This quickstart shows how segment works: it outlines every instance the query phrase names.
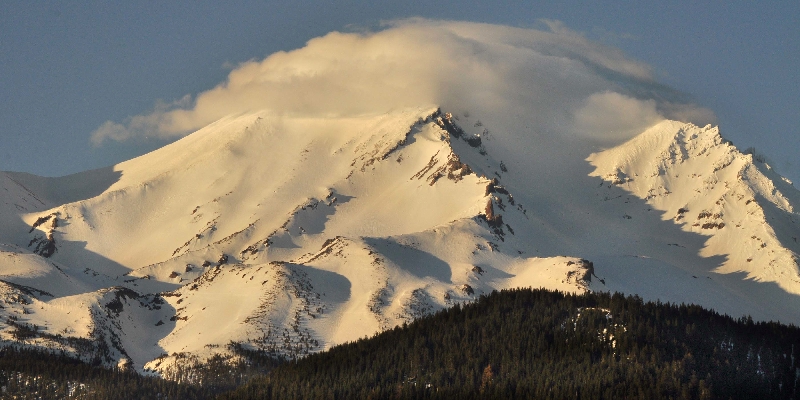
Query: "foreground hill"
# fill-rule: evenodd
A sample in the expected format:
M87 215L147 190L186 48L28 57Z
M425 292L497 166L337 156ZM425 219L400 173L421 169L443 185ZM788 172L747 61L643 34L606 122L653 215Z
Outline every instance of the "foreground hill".
M61 399L220 398L227 399L302 398L496 398L677 399L750 398L777 399L798 398L800 331L797 327L732 318L695 306L643 302L640 297L590 293L576 295L544 290L516 289L481 296L473 303L444 310L388 331L277 366L270 358L251 357L252 362L233 365L220 359L193 371L194 378L182 383L144 377L129 371L109 370L84 364L62 356L11 350L0 352L0 379L6 395L18 398ZM249 383L232 391L225 391L250 379Z
M475 303L446 310L404 326L284 365L223 398L497 398L578 399L661 398L700 399L723 398L796 398L799 369L796 360L800 346L800 329L773 323L755 323L750 319L735 320L695 306L643 302L639 297L591 293L577 295L522 289L484 295Z

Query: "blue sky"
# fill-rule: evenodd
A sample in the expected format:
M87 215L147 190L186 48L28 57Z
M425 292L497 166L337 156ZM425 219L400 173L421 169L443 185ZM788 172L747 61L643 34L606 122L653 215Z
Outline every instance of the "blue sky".
M316 2L239 2L232 4L217 2L39 2L5 1L0 7L0 169L55 176L113 164L165 145L164 139L135 138L124 142L106 141L95 147L90 141L91 134L106 121L124 121L127 117L150 113L159 101L169 103L210 89L225 80L231 69L248 60L260 60L274 52L302 47L308 40L335 30L354 31L378 28L380 21L417 16L428 18L472 21L541 29L546 29L541 19L555 20L595 41L623 50L629 57L651 65L659 81L694 97L696 102L715 111L723 134L741 148L754 146L771 158L779 171L795 181L800 181L800 54L800 1L748 2L574 2L424 2L420 1L386 2L340 1L321 6Z

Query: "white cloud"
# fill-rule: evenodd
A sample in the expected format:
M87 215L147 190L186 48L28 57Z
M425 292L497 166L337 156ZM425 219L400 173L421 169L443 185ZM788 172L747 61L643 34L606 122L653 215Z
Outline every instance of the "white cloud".
M578 109L574 114L576 130L580 133L584 133L610 141L616 141L623 140L643 131L650 126L664 119L664 117L656 111L656 103L653 99L639 100L614 92L594 93L586 99L583 106Z
M305 47L288 52L277 52L263 60L246 62L233 69L225 82L192 98L187 97L177 104L160 105L150 114L132 117L123 124L107 121L92 134L92 143L98 145L107 139L120 140L143 136L171 137L184 135L227 115L263 109L286 115L352 115L384 112L398 108L437 105L453 109L495 109L514 110L530 119L530 129L542 132L562 132L607 140L617 140L663 116L687 118L710 115L690 104L674 100L674 92L655 83L647 65L629 59L619 50L595 43L555 21L546 21L550 30L546 31L473 23L412 19L390 23L385 30L372 33L332 33L309 41Z
M670 119L682 121L691 122L699 126L704 126L710 124L716 124L717 120L716 115L709 109L696 106L697 105L669 102L661 102L659 105L659 111L666 117Z
M170 114L187 107L191 104L191 97L187 95L181 99L170 104L161 102L157 102L152 113L144 115L139 115L128 118L125 124L116 123L112 121L106 121L91 134L90 141L94 146L99 146L104 141L108 139L119 141L123 141L132 138L152 136L162 138L175 136L174 132L163 131L162 126L169 117Z

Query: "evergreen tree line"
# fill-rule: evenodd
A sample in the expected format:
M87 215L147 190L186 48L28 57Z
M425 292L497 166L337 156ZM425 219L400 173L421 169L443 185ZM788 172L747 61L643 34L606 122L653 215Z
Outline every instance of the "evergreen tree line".
M5 388L1 398L160 399L256 399L317 398L332 399L383 398L438 398L637 399L798 398L798 378L800 371L800 328L724 316L697 306L644 302L639 297L605 293L567 294L545 290L513 289L481 296L476 302L447 309L404 326L294 361L277 360L235 345L229 347L244 361L232 364L221 356L185 370L192 379L182 379L183 383L139 375L134 372L101 368L58 354L12 348L0 349L0 385Z
M605 293L567 294L545 290L513 289L482 296L475 303L454 307L406 325L285 364L232 392L221 395L222 399L318 398L331 399L381 398L450 399L490 398L583 399L748 399L797 398L800 357L800 328L773 323L755 322L750 318L734 319L697 306L643 302L641 298Z
M206 398L211 396L204 388L182 385L158 378L142 376L132 371L124 371L93 366L62 354L10 347L0 350L0 384L2 391L2 398L37 399L43 400L72 398L79 399L153 399L157 398L174 399Z
M203 363L195 363L185 367L177 381L141 375L131 370L102 368L95 363L86 363L63 354L31 349L8 347L0 350L0 398L31 399L45 400L56 399L83 399L87 400L126 399L211 399L224 392L234 389L256 376L262 376L277 365L285 362L257 351L248 350L233 344L229 347L237 357L237 363L217 355Z

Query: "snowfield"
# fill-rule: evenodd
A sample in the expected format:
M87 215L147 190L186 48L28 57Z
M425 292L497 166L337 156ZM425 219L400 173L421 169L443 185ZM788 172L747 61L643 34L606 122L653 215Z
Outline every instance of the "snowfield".
M696 303L735 316L749 314L758 319L800 324L800 278L797 265L800 193L756 154L744 154L722 138L717 129L664 120L627 142L608 149L575 138L534 135L506 115L448 110L432 106L357 117L301 117L259 112L227 117L157 151L108 168L57 178L44 178L22 173L0 172L0 337L4 342L59 349L112 366L126 364L139 371L169 376L178 361L229 353L230 343L295 357L367 336L494 290L515 287L542 287L574 292L589 290L620 291L662 301Z

